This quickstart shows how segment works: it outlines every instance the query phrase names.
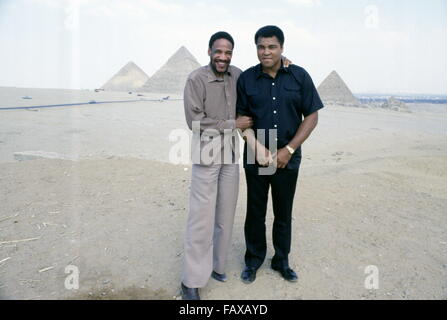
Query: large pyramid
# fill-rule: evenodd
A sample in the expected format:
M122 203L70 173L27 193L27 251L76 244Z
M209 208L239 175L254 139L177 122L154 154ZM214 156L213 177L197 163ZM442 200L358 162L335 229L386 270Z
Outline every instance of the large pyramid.
M141 87L149 78L146 73L133 62L128 62L124 67L119 70L111 79L104 84L101 88L108 91L133 91Z
M332 71L329 75L319 86L317 90L321 98L325 104L333 105L354 106L360 106L360 102L356 99L348 87L336 71Z
M142 91L160 93L183 93L184 88L188 75L194 70L200 67L200 65L192 54L183 46L174 53L174 54L138 91Z

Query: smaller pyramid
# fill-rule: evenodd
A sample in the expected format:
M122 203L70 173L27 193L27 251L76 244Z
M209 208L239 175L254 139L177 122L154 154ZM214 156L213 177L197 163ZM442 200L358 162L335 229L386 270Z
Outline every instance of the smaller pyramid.
M187 78L191 72L200 67L200 65L194 56L182 45L168 60L139 90L140 91L159 93L183 93L183 92Z
M381 105L381 108L397 111L404 112L411 112L408 107L405 103L399 100L394 97L391 97L385 102Z
M108 91L134 91L142 86L149 78L145 72L134 63L132 62L133 61L129 62L122 68L108 81L100 88Z
M353 106L357 107L360 106L360 102L356 99L346 84L339 75L336 71L332 71L329 75L319 86L317 90L321 98L325 104L334 105Z

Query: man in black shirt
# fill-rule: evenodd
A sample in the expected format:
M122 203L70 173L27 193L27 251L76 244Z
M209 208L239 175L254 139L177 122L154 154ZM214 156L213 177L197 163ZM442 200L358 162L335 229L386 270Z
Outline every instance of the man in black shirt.
M283 52L284 34L277 26L265 26L257 31L255 38L258 56L260 63L242 73L238 81L237 90L237 115L252 117L255 137L265 145L275 162L273 169L268 175L256 161L251 161L250 151L246 144L244 154L244 164L247 186L247 211L244 229L246 243L245 266L241 276L244 283L252 283L255 279L257 270L262 264L265 258L267 249L265 220L269 189L271 185L274 215L273 232L273 242L275 253L272 259L271 267L280 273L284 279L295 282L298 278L295 272L290 268L288 258L291 245L291 231L293 202L301 159L301 146L316 126L318 121L318 111L323 105L310 76L303 68L291 64L287 69L282 65L281 57ZM265 131L265 137L260 136Z

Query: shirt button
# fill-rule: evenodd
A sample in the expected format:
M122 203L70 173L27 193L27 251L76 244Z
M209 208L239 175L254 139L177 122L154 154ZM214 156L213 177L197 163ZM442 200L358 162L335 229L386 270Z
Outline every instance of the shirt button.
M278 112L275 110L272 112L275 114Z
M275 123L274 128L277 128L277 125Z
M273 97L273 100L276 100L276 97Z
M272 85L273 86L276 84L273 82Z
M275 138L275 141L278 141L278 138Z

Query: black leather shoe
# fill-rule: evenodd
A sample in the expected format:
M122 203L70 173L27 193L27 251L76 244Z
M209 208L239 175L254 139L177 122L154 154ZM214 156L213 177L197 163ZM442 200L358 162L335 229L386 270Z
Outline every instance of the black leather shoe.
M211 275L211 277L218 281L222 282L226 282L227 281L227 277L225 273L224 274L220 274L214 271L213 271Z
M298 277L297 275L290 267L278 268L272 266L272 269L279 272L284 279L291 282L296 282L298 281Z
M199 294L198 288L190 288L186 287L183 283L181 283L182 291L182 299L185 300L201 300Z
M256 272L257 270L255 268L246 266L242 272L241 277L242 281L246 284L249 284L255 281L256 277Z

